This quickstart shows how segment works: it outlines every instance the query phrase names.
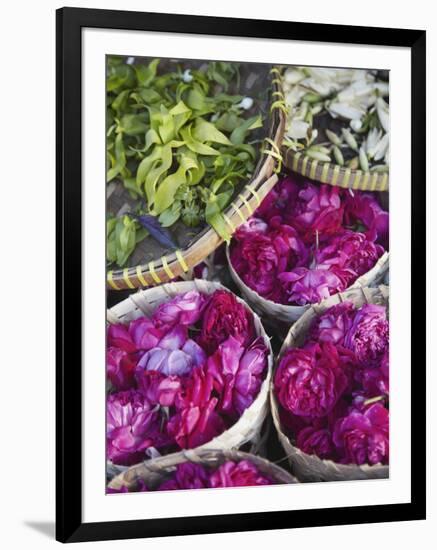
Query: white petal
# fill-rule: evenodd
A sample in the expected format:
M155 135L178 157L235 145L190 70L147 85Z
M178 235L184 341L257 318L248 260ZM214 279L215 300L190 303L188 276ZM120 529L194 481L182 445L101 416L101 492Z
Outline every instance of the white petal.
M300 120L296 120L292 119L290 123L287 133L287 135L293 139L301 139L307 137L307 131L309 127L309 123Z

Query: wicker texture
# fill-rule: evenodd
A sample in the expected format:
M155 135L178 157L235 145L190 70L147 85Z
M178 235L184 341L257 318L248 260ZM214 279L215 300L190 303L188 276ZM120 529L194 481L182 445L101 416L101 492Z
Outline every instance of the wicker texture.
M318 161L313 159L301 152L295 152L287 147L283 147L282 152L284 160L284 165L289 169L311 179L323 183L346 188L357 189L365 191L389 191L389 172L365 172L361 170L356 170L331 163Z
M224 213L230 235L250 217L278 180L277 174L282 164L280 150L285 128L285 115L281 79L274 67L267 75L271 84L271 99L265 102L265 109L268 114L264 130L264 142L260 149L259 159L252 177L238 188L232 201ZM114 290L141 288L149 287L170 281L178 277L186 278L187 272L215 250L223 241L212 228L207 227L202 231L193 237L179 250L171 252L162 250L154 256L144 260L145 243L141 244L138 251L133 252L133 264L129 267L107 271L107 287ZM113 183L108 186L107 199L119 203L118 213L129 210L120 197L125 194L121 185ZM252 81L256 74L250 74L247 80ZM180 229L188 234L193 232L188 231Z
M273 390L273 378L272 381L270 395L273 421L277 431L279 439L284 449L294 475L302 482L352 480L382 478L389 478L389 465L348 465L338 464L330 460L324 460L315 455L309 455L294 446L288 437L282 430L279 415L279 406ZM314 319L330 307L346 300L352 301L357 309L367 303L383 305L388 305L389 295L389 288L382 285L376 288L363 288L350 290L331 297L317 305L313 305L291 328L282 346L276 362L277 366L285 350L294 347L298 347L303 344L307 333Z
M251 449L254 453L262 443L261 436L261 429L264 421L269 412L269 391L273 362L273 356L270 341L257 314L250 310L253 315L256 335L261 336L269 352L267 363L267 372L258 395L254 401L243 413L236 423L227 430L207 443L197 448L196 451L208 448L219 449L237 449L246 443L251 442ZM196 279L192 281L188 281L172 283L137 292L107 311L107 319L109 323L126 323L144 315L149 317L160 304L165 302L177 295L193 290L206 294L211 294L219 289L231 292L219 283ZM237 297L239 302L249 309L246 303Z
M259 470L263 474L269 477L279 484L288 484L297 483L297 480L285 470L261 457L235 450L212 449L185 451L147 461L131 467L111 480L107 487L114 489L119 489L126 486L129 490L135 490L138 480L143 480L149 488L153 489L157 488L160 484L168 478L178 464L189 462L197 463L209 468L217 468L226 461L230 461L239 462L243 460L250 460Z
M233 267L230 258L230 247L227 246L226 253L230 272L233 280L240 290L248 303L259 315L279 321L283 321L289 323L293 323L303 315L312 305L298 306L288 305L276 303L261 296L255 291L247 286L240 277ZM372 269L358 278L347 290L365 287L377 284L382 281L388 270L389 266L389 253L385 252L378 260Z

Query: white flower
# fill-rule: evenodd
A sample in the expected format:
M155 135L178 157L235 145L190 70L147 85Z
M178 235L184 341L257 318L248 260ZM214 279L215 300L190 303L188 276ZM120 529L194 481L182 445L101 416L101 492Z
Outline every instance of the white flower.
M376 101L376 108L379 120L382 126L386 132L389 132L390 127L389 120L389 108L387 103L380 97L378 97Z
M306 121L292 119L289 123L287 134L290 138L295 139L302 139L307 137L307 132L309 127L309 123L305 122Z
M362 126L362 120L358 118L357 119L353 119L350 121L350 125L352 129L356 132L360 130Z
M249 97L246 97L236 106L248 111L253 105L253 99Z
M191 75L191 71L190 69L186 69L183 74L182 76L182 80L187 83L191 82L193 80L193 76Z
M126 64L131 65L134 63L135 59L135 58L131 56L127 58L126 63Z

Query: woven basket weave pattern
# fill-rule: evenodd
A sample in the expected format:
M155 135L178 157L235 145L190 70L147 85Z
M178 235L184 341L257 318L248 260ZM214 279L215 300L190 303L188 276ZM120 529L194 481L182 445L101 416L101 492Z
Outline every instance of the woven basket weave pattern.
M276 482L282 484L286 484L297 483L297 480L290 474L278 466L260 457L239 451L233 450L219 450L211 448L209 449L184 451L163 457L156 458L131 467L121 474L112 479L108 486L113 489L119 489L122 487L126 487L131 490L136 488L138 480L143 480L149 488L154 489L167 479L174 470L177 465L186 462L192 462L201 464L207 467L216 468L226 461L230 461L239 462L243 460L249 460L258 468L260 472L268 476Z

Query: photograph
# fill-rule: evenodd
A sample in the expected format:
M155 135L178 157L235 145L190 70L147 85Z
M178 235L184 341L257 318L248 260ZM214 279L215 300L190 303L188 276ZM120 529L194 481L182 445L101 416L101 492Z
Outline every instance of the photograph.
M106 434L108 493L233 487L316 481L354 480L389 477L389 211L390 101L388 72L369 69L271 65L110 55L106 58L107 232L106 252L108 289Z

